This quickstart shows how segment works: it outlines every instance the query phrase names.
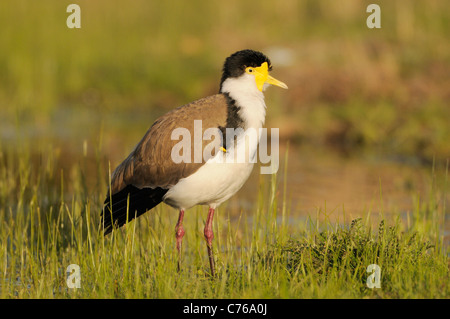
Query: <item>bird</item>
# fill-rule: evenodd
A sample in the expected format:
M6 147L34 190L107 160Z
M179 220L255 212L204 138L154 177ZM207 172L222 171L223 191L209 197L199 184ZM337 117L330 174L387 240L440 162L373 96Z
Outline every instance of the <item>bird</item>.
M178 271L181 267L181 256L182 240L185 233L183 226L184 213L188 209L197 205L205 205L209 207L204 231L210 267L210 275L214 277L216 272L212 245L214 236L212 224L215 209L238 191L248 179L254 165L259 138L246 138L245 131L262 129L265 122L266 108L263 92L272 85L287 89L287 85L268 74L273 69L270 59L261 52L248 49L235 52L226 58L223 66L219 92L176 108L157 119L148 130L126 159L117 166L111 175L110 183L101 213L101 224L105 236L133 219L138 217L163 202L178 210L179 214L175 229L176 246L178 253ZM188 137L184 149L180 145L180 137L185 137L179 132L191 134L190 144ZM241 152L245 155L242 161L236 160ZM191 137L195 134L203 138L199 140ZM203 137L209 131L210 139ZM210 152L204 152L209 145Z

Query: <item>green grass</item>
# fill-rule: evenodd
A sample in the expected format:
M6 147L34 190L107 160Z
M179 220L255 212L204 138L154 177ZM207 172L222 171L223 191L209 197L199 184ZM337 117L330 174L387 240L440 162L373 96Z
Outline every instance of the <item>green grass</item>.
M352 220L350 227L321 232L312 239L305 238L290 242L281 249L289 254L287 265L290 276L303 283L298 295L309 297L345 297L358 298L365 297L388 298L448 298L449 291L448 280L448 260L439 241L430 242L427 237L411 230L403 232L399 223L386 228L384 221L380 222L378 232L374 234L360 219ZM368 275L367 266L376 263L381 269L380 288L372 291L366 285Z
M93 185L84 175L84 166L89 160L85 158L66 171L61 171L56 150L49 148L39 161L30 161L30 154L24 153L15 155L0 153L0 298L448 298L450 292L449 261L447 250L443 245L440 226L444 217L444 201L438 200L445 190L435 189L428 201L418 205L407 222L398 219L389 224L383 220L377 225L369 212L361 219L339 223L313 217L289 224L290 208L284 197L280 199L278 191L279 177L273 175L260 179L259 196L252 209L243 210L239 216L230 216L226 204L219 208L214 220L215 239L213 243L217 267L217 277L213 279L208 275L209 269L203 231L206 208L198 207L187 211L185 219L186 235L184 241L181 272L177 273L177 257L174 234L177 212L167 206L162 205L104 238L99 227L99 210L105 193L108 169L102 160L97 162L99 183ZM66 283L66 268L71 264L78 264L81 270L81 289L68 289ZM381 289L369 289L366 285L368 265L376 263L381 267Z

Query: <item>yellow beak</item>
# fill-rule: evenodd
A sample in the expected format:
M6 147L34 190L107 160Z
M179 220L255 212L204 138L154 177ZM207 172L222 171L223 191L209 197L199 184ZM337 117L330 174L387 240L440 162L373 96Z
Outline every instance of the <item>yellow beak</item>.
M268 74L268 66L267 62L265 62L259 67L254 68L255 72L255 78L256 84L259 90L262 92L264 84L267 83L269 84L278 86L282 88L287 89L288 87L286 84L274 78Z

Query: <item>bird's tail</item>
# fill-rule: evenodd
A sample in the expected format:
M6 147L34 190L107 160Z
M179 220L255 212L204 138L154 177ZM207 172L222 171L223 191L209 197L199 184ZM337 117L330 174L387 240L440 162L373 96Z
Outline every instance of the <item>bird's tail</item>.
M104 234L105 235L109 234L115 227L120 227L135 218L143 214L163 201L163 197L168 190L159 187L155 188L138 188L132 185L128 185L124 189L117 193L112 195L108 194L107 195L101 215L101 225L103 226Z

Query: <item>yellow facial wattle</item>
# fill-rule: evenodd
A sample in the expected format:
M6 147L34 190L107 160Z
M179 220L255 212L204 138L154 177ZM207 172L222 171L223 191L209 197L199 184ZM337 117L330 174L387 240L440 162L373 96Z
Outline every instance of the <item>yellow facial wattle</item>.
M246 73L255 75L255 81L258 89L262 92L264 84L266 83L278 86L282 88L287 89L288 88L286 84L274 78L268 74L268 64L269 63L265 62L258 67L248 67L245 69Z

